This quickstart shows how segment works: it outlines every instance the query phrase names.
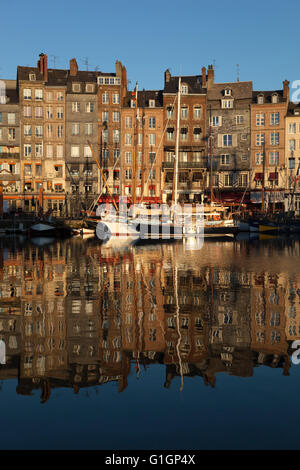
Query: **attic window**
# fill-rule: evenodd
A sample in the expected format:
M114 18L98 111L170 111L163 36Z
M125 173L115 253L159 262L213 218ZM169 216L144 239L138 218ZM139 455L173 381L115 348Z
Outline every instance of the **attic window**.
M272 97L272 103L278 103L278 95L277 94L273 94Z
M94 91L94 85L92 84L86 84L86 92L91 93L95 92Z
M30 73L29 76L29 80L31 81L35 81L36 79L36 75L34 73Z
M231 96L231 89L225 89L225 96Z
M181 87L181 94L188 94L188 86L186 84L182 84Z
M82 91L80 89L80 84L78 83L73 83L72 86L72 91L74 92L78 92Z
M151 100L153 99L149 100L149 107L151 108L155 108L155 100Z
M264 103L264 99L263 95L259 95L257 98L257 103L259 104L263 104Z

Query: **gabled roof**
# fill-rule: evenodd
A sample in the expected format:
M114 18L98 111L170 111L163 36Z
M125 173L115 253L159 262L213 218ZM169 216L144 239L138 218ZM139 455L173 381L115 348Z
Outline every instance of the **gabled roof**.
M225 96L225 90L230 88L231 92L231 97L237 100L240 99L252 99L252 81L245 82L234 82L220 83L216 83L210 86L207 92L207 100L220 100L226 98L230 98L230 96Z
M143 90L139 91L138 89L138 107L149 107L149 100L155 100L155 108L163 107L163 98L162 91L160 90ZM123 105L126 107L130 107L132 98L133 98L132 91L128 91L125 99Z
M261 95L264 97L264 103L272 103L272 96L275 94L279 95L278 96L278 102L284 102L288 101L283 96L283 90L274 90L272 91L253 91L253 98L252 102L257 104L257 98L260 94Z
M181 84L187 84L189 89L188 90L189 94L206 94L206 88L202 88L202 75L197 75L193 76L182 76L181 79ZM170 76L170 81L165 83L164 89L163 92L166 93L177 93L178 91L178 87L179 77L174 76Z

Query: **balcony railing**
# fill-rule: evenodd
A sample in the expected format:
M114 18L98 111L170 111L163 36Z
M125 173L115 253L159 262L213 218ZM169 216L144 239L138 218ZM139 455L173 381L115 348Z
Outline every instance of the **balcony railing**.
M0 158L8 158L19 159L20 157L20 153L8 153L10 152L2 153L4 152L0 153Z
M207 167L206 159L201 160L203 161L195 162L178 162L178 168L181 169L206 169ZM173 169L174 167L174 162L163 162L162 165L163 165L163 169Z

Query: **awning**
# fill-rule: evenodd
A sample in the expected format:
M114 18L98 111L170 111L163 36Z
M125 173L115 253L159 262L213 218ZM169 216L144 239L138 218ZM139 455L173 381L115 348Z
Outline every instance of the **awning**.
M188 133L188 129L186 128L181 128L181 132L180 130L181 134L187 134Z
M256 173L255 176L255 180L259 181L263 181L264 175L263 173Z
M270 173L269 176L269 180L278 180L278 173L276 172L272 172L274 173Z
M194 128L194 129L193 133L196 134L201 134L201 130L203 129L199 128Z
M149 185L149 190L155 190L156 186L154 185Z
M174 132L174 128L172 127L168 128L167 127L167 132L170 133Z

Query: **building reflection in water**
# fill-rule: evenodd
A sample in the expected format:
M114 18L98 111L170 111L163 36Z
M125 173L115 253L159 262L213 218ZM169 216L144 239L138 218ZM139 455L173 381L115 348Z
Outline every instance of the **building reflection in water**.
M29 242L23 246L13 245L0 247L0 338L4 341L6 349L5 364L0 365L0 380L17 379L17 394L31 395L38 388L43 404L50 398L52 388L69 387L76 393L83 388L116 382L120 393L128 386L128 377L130 373L140 379L144 370L156 363L165 365L164 387L169 388L174 378L179 377L181 391L186 377L200 376L205 386L215 387L218 372L243 377L252 377L254 367L265 366L282 369L284 375L289 375L292 340L300 339L300 277L285 268L267 269L263 261L255 270L248 268L249 245L231 243L208 245L210 257L206 259L202 251L187 254L179 243L135 247L123 253L101 248L97 242L71 239L40 248ZM285 255L299 254L299 242L291 242L280 251ZM224 262L224 256L232 260L238 258L241 262Z

